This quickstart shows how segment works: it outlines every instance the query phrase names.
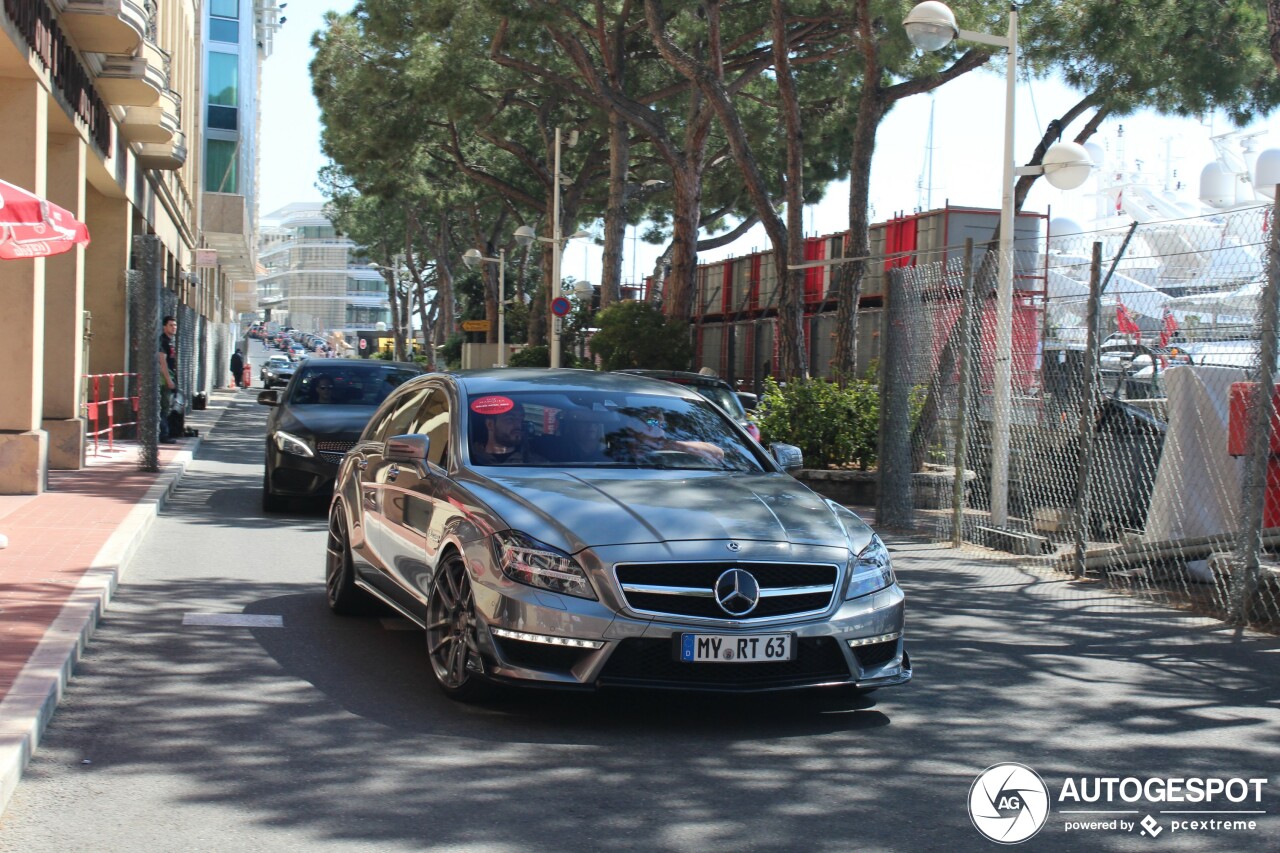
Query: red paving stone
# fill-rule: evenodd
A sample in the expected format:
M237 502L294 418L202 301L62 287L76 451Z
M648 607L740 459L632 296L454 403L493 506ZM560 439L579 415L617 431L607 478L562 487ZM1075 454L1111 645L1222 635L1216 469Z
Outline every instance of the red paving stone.
M5 696L47 630L59 614L65 602L104 545L158 478L158 473L138 471L136 447L104 457L91 457L86 468L79 471L50 471L48 490L37 496L0 497L0 533L8 537L8 547L0 551L0 700ZM161 449L160 469L183 445Z

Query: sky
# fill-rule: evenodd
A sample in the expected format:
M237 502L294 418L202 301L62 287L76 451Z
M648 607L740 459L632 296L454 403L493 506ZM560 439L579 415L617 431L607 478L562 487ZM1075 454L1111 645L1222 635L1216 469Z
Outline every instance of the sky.
M940 88L935 94L910 97L891 112L879 129L871 183L872 222L882 222L897 214L937 208L947 204L998 209L1000 203L1005 91L1001 60L998 71L978 70ZM260 214L265 215L291 202L323 199L316 177L325 160L320 151L319 113L309 86L310 36L321 27L326 9L350 10L351 0L293 0L284 11L285 23L276 35L273 55L265 63L261 85ZM1132 166L1141 161L1143 168L1183 184L1185 199L1195 200L1201 169L1215 158L1211 137L1234 129L1222 118L1199 121L1142 113L1105 122L1092 141L1104 147L1111 167L1123 157ZM1051 80L1019 84L1016 95L1015 158L1019 165L1029 159L1045 125L1078 99L1068 88ZM1046 212L1088 225L1097 204L1096 182L1092 179L1077 191L1061 192L1038 180L1023 210ZM848 183L832 184L822 201L805 209L804 228L807 235L838 233L848 228ZM565 278L600 282L601 249L590 240L570 242L562 264ZM623 280L632 281L649 273L662 247L645 244L628 229L623 266ZM700 260L710 261L769 248L763 228L757 227L728 247L700 254ZM1280 126L1275 115L1248 128L1270 133L1260 138L1259 150L1280 146ZM1079 130L1079 123L1068 130L1068 139Z

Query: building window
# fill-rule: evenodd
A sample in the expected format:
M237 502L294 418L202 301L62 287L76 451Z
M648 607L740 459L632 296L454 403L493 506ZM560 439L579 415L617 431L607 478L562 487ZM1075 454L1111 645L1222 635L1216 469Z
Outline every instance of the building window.
M220 18L210 17L210 37L212 41L236 44L239 40L239 22Z
M205 162L205 190L211 192L238 193L237 157L238 143L233 141L211 139L207 140Z
M238 55L211 51L208 56L208 128L225 130L238 130L238 81L239 59Z
M210 0L210 13L215 16L234 19L238 17L238 12L239 0Z

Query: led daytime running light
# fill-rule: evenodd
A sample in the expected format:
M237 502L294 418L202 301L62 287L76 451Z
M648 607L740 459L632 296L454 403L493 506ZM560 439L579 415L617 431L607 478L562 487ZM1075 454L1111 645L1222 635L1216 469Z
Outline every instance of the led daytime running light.
M854 648L882 643L884 642L895 641L902 636L902 632L893 632L895 633L886 634L863 638L851 639L847 641L850 648Z
M532 634L518 631L513 631L501 628L491 627L491 633L500 638L553 646L590 649L597 650L604 646L604 641L585 640L553 636Z

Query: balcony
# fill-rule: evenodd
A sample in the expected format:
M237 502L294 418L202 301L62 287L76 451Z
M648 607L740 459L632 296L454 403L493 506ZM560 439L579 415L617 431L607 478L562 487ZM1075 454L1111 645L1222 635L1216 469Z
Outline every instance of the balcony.
M148 29L149 15L146 3L142 0L65 0L58 22L82 52L131 56L138 50Z
M134 106L126 107L124 117L120 125L120 131L128 141L138 143L168 143L181 128L181 96L171 91L165 91L161 96L158 105L148 107Z
M170 171L179 169L185 164L187 156L187 149L185 143L185 134L178 130L170 141L162 143L147 143L139 146L136 157L139 167L145 169L166 170Z
M219 263L226 275L233 281L245 281L254 282L255 292L257 285L257 260L252 233L252 221L246 199L243 195L226 193L204 192L202 198L201 228L206 246L217 250Z
M141 48L136 55L106 55L101 58L101 68L97 77L97 87L103 98L111 105L149 107L157 105L163 93L168 90L168 54L152 42L144 40Z

